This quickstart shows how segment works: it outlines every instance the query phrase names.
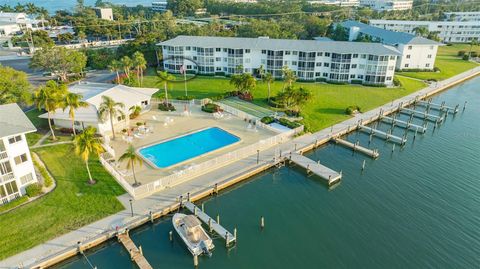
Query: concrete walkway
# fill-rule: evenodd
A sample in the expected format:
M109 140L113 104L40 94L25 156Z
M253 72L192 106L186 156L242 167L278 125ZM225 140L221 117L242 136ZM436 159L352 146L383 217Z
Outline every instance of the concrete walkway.
M129 201L130 197L126 194L118 197L126 209L103 219L61 236L0 262L0 268L30 267L36 265L44 260L63 252L76 250L78 241L85 243L101 236L111 235L115 233L117 227L122 227L139 219L148 218L150 212L156 212L163 209L171 208L178 203L178 197L182 195L186 197L187 193L193 194L212 189L215 185L238 177L259 168L271 165L277 161L280 153L284 156L292 152L303 152L317 145L328 142L332 136L336 136L349 132L357 125L360 120L365 124L376 119L381 111L394 111L399 105L411 102L417 97L422 97L437 93L458 82L480 74L480 66L466 72L426 88L370 111L356 116L338 124L315 133L302 136L290 141L264 151L260 153L260 160L257 164L256 155L251 156L166 190L157 193L149 197L133 202L134 216L131 216Z

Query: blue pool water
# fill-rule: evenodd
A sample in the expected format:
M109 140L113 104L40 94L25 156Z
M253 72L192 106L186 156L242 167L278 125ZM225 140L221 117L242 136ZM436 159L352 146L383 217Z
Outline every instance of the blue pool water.
M213 127L206 129L166 141L140 149L139 152L143 157L159 168L165 168L182 162L229 145L239 141L239 138L220 128L216 127Z

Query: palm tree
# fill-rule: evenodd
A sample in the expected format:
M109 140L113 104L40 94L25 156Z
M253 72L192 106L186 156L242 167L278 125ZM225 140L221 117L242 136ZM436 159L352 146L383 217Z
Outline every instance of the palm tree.
M120 84L120 79L119 72L122 68L122 64L121 62L117 60L113 60L109 66L108 67L111 72L115 72L116 74L117 84Z
M59 84L52 80L47 81L45 86L40 86L34 93L34 100L36 105L39 110L43 108L47 111L49 128L52 134L52 139L56 141L56 138L52 124L51 118L51 114L55 113L56 109L61 107L63 97L67 91L67 87L63 84Z
M132 185L135 187L140 185L139 181L138 183L137 181L135 173L135 165L137 162L140 166L144 165L142 160L135 152L135 148L131 145L129 145L129 146L125 152L120 156L119 161L128 161L127 166L126 165L127 170L132 169L134 179L135 183Z
M271 84L274 80L274 78L272 74L268 72L265 72L262 79L263 79L263 81L267 83L268 90L267 99L269 101L270 101L271 91Z
M83 96L81 95L69 92L64 97L61 105L64 112L68 107L69 111L69 116L72 122L72 128L74 136L76 136L76 131L74 123L75 123L75 110L81 107L87 107L90 105L86 102L82 101Z
M130 57L126 56L123 56L120 61L122 65L123 70L124 68L124 72L128 77L130 74L130 70L133 64L133 63Z
M417 36L421 36L423 37L428 36L429 32L427 28L423 26L418 26L420 27L415 27L413 30L413 31Z
M104 152L101 141L96 135L97 130L93 126L89 126L80 134L74 138L75 153L80 156L85 163L87 170L89 178L89 183L94 185L95 181L92 178L90 170L88 161L91 154L95 154L97 156Z
M168 82L175 79L175 77L167 72L168 71L158 71L157 74L158 79L157 80L157 84L162 84L163 82L165 93L165 103L168 104L168 91L167 93L168 87Z
M259 65L261 66L258 68L258 73L261 79L263 79L263 75L264 76L266 72L263 65Z
M472 51L472 47L478 45L478 41L475 37L474 39L472 39L470 43L470 47L468 57L470 59Z
M125 106L124 104L119 102L115 102L111 97L106 96L102 96L102 102L99 107L99 112L100 118L105 121L108 117L110 120L112 135L113 139L115 139L115 134L113 122L114 117L118 115L122 115Z
M282 68L282 72L285 83L289 85L291 87L293 82L295 82L297 78L295 74L292 70L287 67L289 66L285 66ZM285 84L284 87L282 88L285 88Z
M133 64L137 70L137 80L139 81L140 85L141 86L143 82L143 71L146 67L147 62L146 61L144 57L143 53L142 53L138 51L133 54ZM141 80L140 78L141 75Z

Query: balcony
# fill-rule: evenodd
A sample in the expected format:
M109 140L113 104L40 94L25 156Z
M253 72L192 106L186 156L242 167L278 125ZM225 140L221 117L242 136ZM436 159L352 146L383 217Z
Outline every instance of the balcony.
M0 176L0 183L2 183L15 179L13 172L10 172L10 173L3 175Z
M8 155L6 151L2 151L4 152L0 152L0 160L2 160L8 158Z

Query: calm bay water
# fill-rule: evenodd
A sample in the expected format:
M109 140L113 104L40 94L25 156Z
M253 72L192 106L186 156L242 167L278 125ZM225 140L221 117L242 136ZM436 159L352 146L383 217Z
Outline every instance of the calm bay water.
M304 171L289 167L270 170L205 202L206 211L212 216L220 214L222 223L231 230L236 226L238 230L238 245L228 251L223 245L224 240L215 239L216 248L212 258L200 258L200 268L480 268L480 77L458 86L436 97L437 102L445 101L450 105L462 104L468 99L467 109L454 117L450 115L442 126L433 131L432 124L425 135L418 135L413 141L413 133L409 133L409 141L402 150L398 146L392 154L392 144L374 138L370 146L380 148L381 157L375 161L340 147L329 145L306 154L311 158L318 160L334 169L343 171L344 178L338 186L329 190L318 178L306 177ZM143 248L145 256L155 268L193 268L193 259L177 236L172 244L168 240L168 231L172 230L170 217L131 232L132 239ZM100 269L115 268L136 268L129 260L127 252L118 243L113 241L87 253L88 259ZM56 268L88 268L85 257L76 257ZM355 133L347 137L351 141L359 140L363 144L368 143L368 135ZM262 232L259 228L259 217L265 216L266 227ZM366 158L366 169L362 174L360 167ZM388 125L379 125L379 129L388 130ZM403 130L398 128L394 133L403 134Z
M46 8L50 14L54 14L56 10L67 10L72 11L77 3L77 0L0 0L0 5L6 5L14 6L18 3L24 4L27 3L33 3L38 6ZM151 6L152 0L130 0L132 1L124 0L108 0L108 2L121 5L131 6L142 5L147 6ZM85 0L84 3L88 6L94 6L96 0Z

